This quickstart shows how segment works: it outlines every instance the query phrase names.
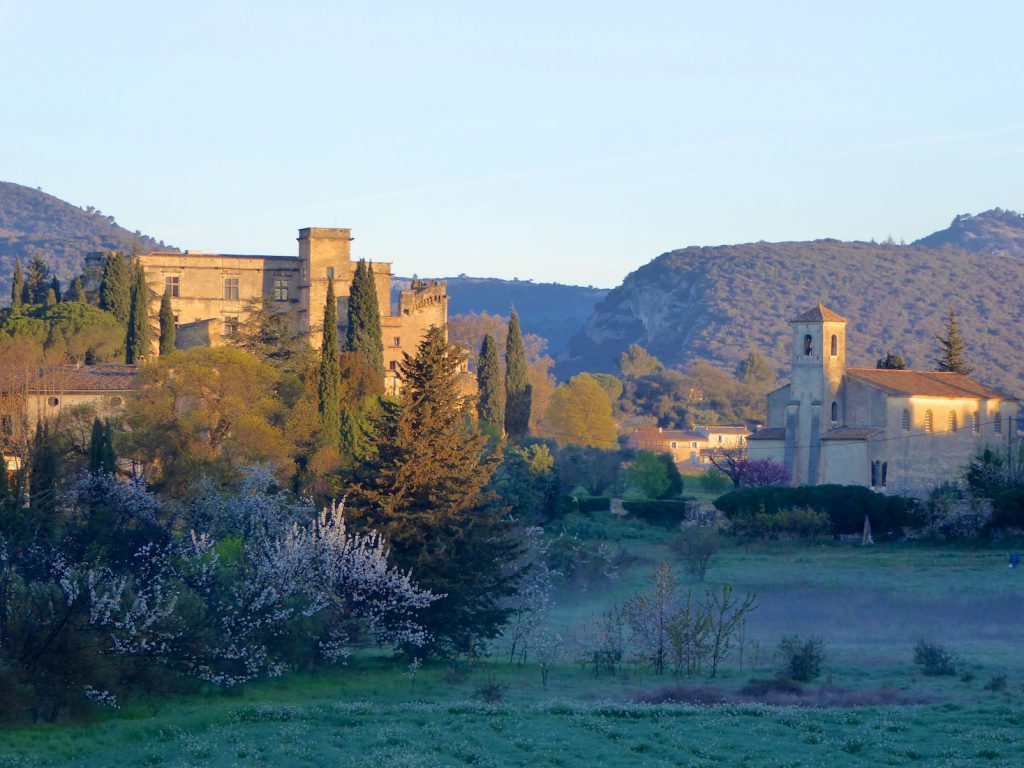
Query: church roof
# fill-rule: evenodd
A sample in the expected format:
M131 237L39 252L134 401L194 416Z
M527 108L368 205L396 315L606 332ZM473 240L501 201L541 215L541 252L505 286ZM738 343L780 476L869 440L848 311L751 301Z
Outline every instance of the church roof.
M823 440L868 440L873 436L880 433L884 433L884 428L874 427L863 428L849 427L838 427L824 434L821 438Z
M765 427L751 434L747 438L748 441L755 440L785 440L785 428L781 427Z
M948 372L901 370L866 368L849 368L847 374L867 384L891 394L952 398L989 399L1016 400L1016 398L985 386L963 374Z
M819 302L815 307L797 316L792 322L838 322L847 323L848 321L837 313L829 309Z

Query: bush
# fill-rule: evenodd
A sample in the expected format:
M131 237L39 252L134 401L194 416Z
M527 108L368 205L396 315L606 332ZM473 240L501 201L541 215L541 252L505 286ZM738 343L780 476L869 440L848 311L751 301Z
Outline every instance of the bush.
M703 581L710 564L711 559L718 551L720 547L720 541L716 530L709 527L692 527L684 529L680 535L671 542L671 549L684 560L685 566L688 573Z
M914 663L920 667L925 676L952 676L956 674L956 659L955 655L939 644L921 640L914 647Z
M779 673L782 678L798 682L808 682L819 677L824 655L823 641L820 636L801 641L797 635L784 637L779 643L778 650L781 660Z
M573 504L581 513L600 512L600 511L607 512L610 508L610 498L606 497L596 497L576 496L570 498L570 504ZM571 499L575 499L574 503Z
M731 480L722 472L715 468L711 468L700 475L698 479L698 483L702 491L709 494L721 494L727 492L732 486Z
M1008 489L996 494L993 499L993 515L989 523L990 528L1024 528L1024 487L1017 487Z
M686 504L690 499L666 500L628 501L623 502L623 508L631 514L642 519L649 524L670 527L674 527L686 520Z
M745 488L728 493L715 500L714 504L732 523L740 528L753 523L749 520L759 514L776 515L785 510L802 507L827 514L831 524L831 532L836 535L861 533L865 515L869 517L876 537L894 534L904 527L920 527L927 521L915 499L879 494L860 486L821 485L820 486Z
M808 542L832 531L832 522L825 512L818 512L810 508L795 508L783 510L775 514L759 513L751 517L743 517L733 522L733 529L738 535L756 538L773 539L782 536L800 538Z

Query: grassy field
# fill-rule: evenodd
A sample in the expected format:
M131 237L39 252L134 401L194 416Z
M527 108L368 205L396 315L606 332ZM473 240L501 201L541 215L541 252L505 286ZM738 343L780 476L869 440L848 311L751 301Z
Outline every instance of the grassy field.
M759 607L750 621L750 637L760 642L758 668L752 669L750 651L742 672L734 660L716 680L657 677L632 664L616 675L599 677L577 664L562 664L544 689L537 666L504 664L501 649L464 676L440 663L423 668L413 681L402 664L379 656L360 656L347 668L264 681L229 694L214 692L160 703L136 702L119 712L98 712L94 723L13 727L0 734L0 766L350 766L741 766L1016 765L1024 751L1024 642L1024 573L1007 569L1005 549L904 545L802 547L780 544L729 548L719 554L702 590L726 583L758 595ZM672 558L663 533L624 521L604 521L589 534L606 536L618 550L619 572L615 580L560 589L555 618L565 633L577 632L592 615L634 594L657 561ZM822 635L827 657L822 678L793 700L803 706L773 706L741 692L750 679L773 675L772 651L781 634ZM943 643L960 655L959 676L927 679L912 663L913 642L923 638ZM477 695L486 687L504 686L500 704L486 704Z

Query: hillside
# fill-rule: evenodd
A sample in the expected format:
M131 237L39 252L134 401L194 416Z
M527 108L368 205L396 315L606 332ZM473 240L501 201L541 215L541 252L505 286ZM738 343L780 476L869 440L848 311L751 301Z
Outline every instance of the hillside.
M828 240L687 248L666 253L627 276L596 308L555 368L561 377L582 370L615 372L619 354L631 343L640 343L668 364L678 365L695 358L706 358L730 368L755 347L771 358L782 374L788 374L789 319L819 300L850 319L847 347L850 365L870 365L890 347L903 351L910 367L930 368L936 351L935 335L941 331L951 305L957 308L970 362L977 367L976 376L991 385L1024 395L1024 362L1017 351L1024 313L1020 299L1024 292L1024 217L997 210L974 217L957 217L950 228L909 246ZM981 247L966 251L967 242Z
M169 247L139 232L131 232L116 224L113 217L91 208L82 209L39 190L7 182L0 182L0 291L0 304L9 303L9 287L15 259L20 257L24 265L37 250L64 284L81 271L84 254L91 251L118 250L130 251L134 247L141 251Z
M608 289L552 283L534 283L530 281L460 276L447 278L450 315L478 312L507 316L513 305L519 313L524 332L536 334L548 340L548 352L553 356L563 354L571 338L579 331L598 303L609 293ZM395 291L408 287L408 280L398 278L392 282Z

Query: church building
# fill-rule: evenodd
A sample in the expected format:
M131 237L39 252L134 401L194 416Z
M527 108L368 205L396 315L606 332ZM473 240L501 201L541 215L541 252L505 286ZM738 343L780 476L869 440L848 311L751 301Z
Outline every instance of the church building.
M792 320L791 382L768 394L767 426L747 438L750 459L770 458L787 467L793 485L836 484L866 486L881 492L921 496L942 482L958 482L972 458L987 444L1004 455L1016 444L1018 400L959 373L846 367L846 319L820 304Z

